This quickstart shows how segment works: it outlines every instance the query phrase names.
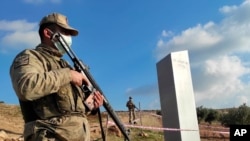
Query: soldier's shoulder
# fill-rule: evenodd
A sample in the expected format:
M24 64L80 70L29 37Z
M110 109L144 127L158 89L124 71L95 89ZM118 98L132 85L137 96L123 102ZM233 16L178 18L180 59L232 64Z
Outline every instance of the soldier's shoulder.
M14 68L18 68L20 66L28 65L30 60L30 57L38 53L33 49L26 49L17 54L15 58L14 57L13 66Z
M13 59L16 60L17 60L21 58L27 58L35 56L40 56L40 53L35 49L26 49L17 54L15 58Z
M35 54L38 52L34 50L36 49L25 49L23 50L19 53L17 54L15 58L19 58L17 57L25 55Z

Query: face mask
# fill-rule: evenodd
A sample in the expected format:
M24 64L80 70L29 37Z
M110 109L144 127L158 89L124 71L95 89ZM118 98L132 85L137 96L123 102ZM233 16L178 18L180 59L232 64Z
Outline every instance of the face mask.
M57 42L54 42L54 44L60 53L62 54L66 53L65 49L64 48L59 41L55 41ZM65 41L70 48L72 44L72 37L70 36L68 36L61 34L62 37ZM65 43L63 42L62 42L63 44Z

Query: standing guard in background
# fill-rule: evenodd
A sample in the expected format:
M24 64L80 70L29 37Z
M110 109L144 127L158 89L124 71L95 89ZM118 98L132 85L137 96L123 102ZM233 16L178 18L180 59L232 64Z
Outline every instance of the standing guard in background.
M138 109L135 105L132 100L132 97L129 97L129 99L126 104L127 109L128 107L129 115L129 123L132 124L132 123L136 124L135 119L135 109ZM132 118L133 116L133 120Z

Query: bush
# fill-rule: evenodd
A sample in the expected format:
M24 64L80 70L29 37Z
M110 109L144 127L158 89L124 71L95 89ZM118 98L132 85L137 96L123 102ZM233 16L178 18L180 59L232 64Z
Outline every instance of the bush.
M157 110L156 113L158 115L162 115L161 112L161 110Z
M213 109L209 109L208 112L207 116L205 118L205 122L208 122L209 124L213 123L211 122L217 120L219 116L218 111L217 111Z
M209 124L213 123L211 122L214 121L218 119L219 115L218 111L217 111L213 109L202 108L204 107L202 106L196 108L197 112L198 123L200 123L202 121L208 122Z
M238 107L240 108L235 108L229 109L228 113L222 115L220 119L221 124L225 126L234 125L249 125L250 123L250 109L245 103L242 105Z
M207 108L203 108L203 106L198 107L196 108L197 114L198 123L199 123L204 120L208 113L208 112Z

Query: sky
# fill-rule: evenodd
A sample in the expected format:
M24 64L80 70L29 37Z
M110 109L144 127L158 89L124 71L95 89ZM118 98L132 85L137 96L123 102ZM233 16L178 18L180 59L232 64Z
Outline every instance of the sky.
M236 107L245 103L250 106L250 0L190 0L186 1L176 0L99 0L73 0L69 1L57 0L2 0L0 14L0 58L1 62L0 75L0 101L10 104L18 104L18 100L12 87L9 72L9 68L16 54L25 49L30 48L34 48L40 42L38 34L39 22L45 16L53 12L58 12L67 16L70 25L79 30L79 35L73 38L72 48L76 54L90 69L92 75L104 93L110 104L114 110L127 110L125 105L129 96L133 97L133 100L138 107L145 110L151 110L160 109L160 100L159 95L156 64L164 57L171 53L186 50L188 51L196 107L200 106L217 109L221 108ZM68 59L66 55L64 59Z

